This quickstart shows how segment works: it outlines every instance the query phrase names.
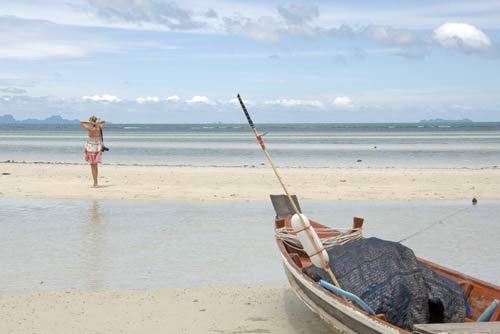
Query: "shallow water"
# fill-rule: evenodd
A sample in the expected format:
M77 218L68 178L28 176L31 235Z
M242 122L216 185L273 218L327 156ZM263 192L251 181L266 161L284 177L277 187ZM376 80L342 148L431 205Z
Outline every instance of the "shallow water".
M357 168L376 167L449 168L491 168L500 164L500 123L473 123L427 124L413 123L409 124L284 124L260 125L259 130L263 134L268 150L278 166L299 167L328 167ZM126 125L112 124L105 128L105 144L112 149L104 154L104 163L134 165L160 165L235 166L266 164L266 160L249 127L243 124L206 125L186 124L176 125L172 124L160 125L149 124ZM83 163L83 149L87 133L77 125L0 125L0 161L7 161Z
M68 289L93 290L136 288L178 287L277 283L285 281L279 254L273 237L273 222L274 212L270 203L213 203L96 201L74 200L27 200L0 198L0 291L27 291ZM498 261L500 232L498 227L500 212L500 201L480 202L477 206L461 201L370 202L366 201L338 202L305 201L301 204L303 211L312 218L330 226L350 227L353 215L366 218L364 232L366 237L372 236L397 241L422 230L405 242L418 256L500 285L500 265Z

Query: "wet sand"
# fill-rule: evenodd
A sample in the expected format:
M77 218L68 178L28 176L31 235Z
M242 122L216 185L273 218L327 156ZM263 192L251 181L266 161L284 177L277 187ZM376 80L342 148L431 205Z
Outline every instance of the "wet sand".
M0 163L0 196L11 197L61 199L101 199L199 201L267 200L269 193L283 193L270 167L200 167L126 166L104 165L99 167L99 175L100 188L96 189L91 187L90 167L85 165ZM500 169L383 169L299 168L280 168L283 179L291 192L299 194L302 199L309 200L407 200L470 199L474 197L482 199L500 199Z

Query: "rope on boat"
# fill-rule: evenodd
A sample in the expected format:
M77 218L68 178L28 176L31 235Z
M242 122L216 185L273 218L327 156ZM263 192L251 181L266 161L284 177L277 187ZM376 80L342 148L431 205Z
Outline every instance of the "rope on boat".
M458 210L440 219L433 223L432 223L425 227L402 239L397 242L401 243L416 236L425 231L433 227L438 224L444 223L447 220L469 209L470 207L468 206L466 207Z
M360 228L353 229L351 228L347 229L327 228L314 228L318 234L323 233L336 233L336 235L320 238L321 242L322 242L325 249L329 249L339 245L343 245L352 241L358 240L363 238L362 229ZM275 237L280 240L284 241L288 246L297 250L303 250L303 248L295 233L295 231L291 228L283 227L275 230Z

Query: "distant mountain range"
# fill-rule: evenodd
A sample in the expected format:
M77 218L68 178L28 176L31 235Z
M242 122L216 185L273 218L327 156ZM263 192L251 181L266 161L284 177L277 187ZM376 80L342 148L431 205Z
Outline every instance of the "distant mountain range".
M450 120L448 119L441 119L437 118L439 119L434 119L422 120L418 122L421 123L472 123L473 121L469 119Z
M79 120L76 119L72 120L63 119L61 116L55 115L42 120L38 119L34 119L16 120L11 114L7 114L0 117L0 124L78 124Z

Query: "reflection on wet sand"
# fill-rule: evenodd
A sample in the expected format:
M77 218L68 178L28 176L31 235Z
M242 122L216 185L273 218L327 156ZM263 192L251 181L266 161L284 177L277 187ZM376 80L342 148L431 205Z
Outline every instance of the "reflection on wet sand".
M214 203L144 202L110 201L33 200L0 198L0 264L0 291L74 290L143 289L163 287L182 287L247 284L278 284L286 281L272 231L273 212L270 204L258 202ZM350 227L353 215L365 218L364 235L396 241L415 234L403 244L413 249L418 256L496 284L499 280L498 256L500 249L497 230L500 207L497 201L480 200L477 205L461 201L443 201L383 202L361 201L328 203L304 200L302 207L315 220L337 227ZM416 234L428 226L433 227Z
M105 229L101 217L101 210L99 201L93 200L88 211L88 223L84 225L84 228L82 238L82 269L83 281L86 282L86 289L93 290L103 289L103 277L104 271L102 267L105 236Z

